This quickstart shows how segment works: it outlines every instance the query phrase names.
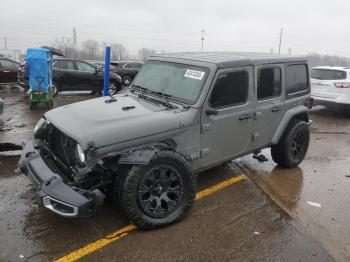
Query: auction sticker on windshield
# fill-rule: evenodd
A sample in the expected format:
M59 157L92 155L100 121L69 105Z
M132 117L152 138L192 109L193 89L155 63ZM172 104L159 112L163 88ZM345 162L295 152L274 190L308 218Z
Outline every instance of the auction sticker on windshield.
M204 76L205 72L193 70L187 69L185 73L184 77L191 78L199 80L202 80L203 76Z

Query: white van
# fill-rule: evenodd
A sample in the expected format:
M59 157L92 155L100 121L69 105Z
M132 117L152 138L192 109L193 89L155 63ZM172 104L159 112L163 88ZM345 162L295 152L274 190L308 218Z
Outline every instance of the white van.
M350 107L350 67L339 67L321 66L319 67L315 67L311 69L311 94L317 104L326 105L338 104L349 105Z

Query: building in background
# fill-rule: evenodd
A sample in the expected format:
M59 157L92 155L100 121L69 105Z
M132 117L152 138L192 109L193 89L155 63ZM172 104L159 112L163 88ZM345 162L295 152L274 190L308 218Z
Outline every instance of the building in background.
M4 57L14 60L19 61L21 58L21 51L19 50L0 49L0 57Z

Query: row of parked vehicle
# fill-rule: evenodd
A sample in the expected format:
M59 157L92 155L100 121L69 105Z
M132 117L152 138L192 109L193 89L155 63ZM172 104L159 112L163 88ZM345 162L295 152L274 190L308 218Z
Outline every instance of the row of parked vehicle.
M103 70L104 63L97 61L87 61L65 58L55 58L53 64L53 86L52 90L54 95L56 95L62 91L87 91L100 92L103 85L103 79L104 77ZM121 90L123 85L128 86L141 68L143 63L139 62L122 62L112 61L110 68L110 79L109 92L111 95L116 93ZM25 63L21 64L15 61L5 58L0 58L0 84L14 84L18 83L22 88L29 89L27 68Z
M100 92L103 85L103 78L104 62L91 60L87 61L64 58L55 58L53 65L53 94L56 95L61 91L87 91ZM329 106L336 104L350 104L350 67L337 67L323 66L321 67L315 67L311 69L311 73L312 95L316 102ZM110 67L110 80L109 93L114 94L122 89L122 85L129 86L136 75L144 63L138 62L124 62L112 61ZM0 84L7 84L18 83L25 89L29 88L25 65L6 58L0 58Z

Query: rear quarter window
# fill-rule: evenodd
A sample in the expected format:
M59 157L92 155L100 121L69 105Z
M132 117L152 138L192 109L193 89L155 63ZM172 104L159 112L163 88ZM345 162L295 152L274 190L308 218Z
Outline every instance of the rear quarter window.
M311 72L311 78L317 79L320 80L339 80L346 79L347 77L347 72L345 71L340 70L322 69L312 69Z
M305 94L309 92L308 68L306 64L296 64L292 65L288 65L286 68L286 92L287 98L292 98L296 96L300 96Z

